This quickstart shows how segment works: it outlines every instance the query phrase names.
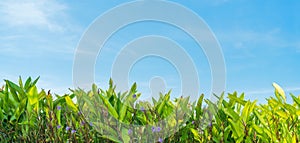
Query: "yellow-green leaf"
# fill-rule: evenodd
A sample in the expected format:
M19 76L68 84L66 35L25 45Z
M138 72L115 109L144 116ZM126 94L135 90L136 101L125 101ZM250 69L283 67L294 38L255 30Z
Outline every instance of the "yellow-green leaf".
M286 102L286 98L284 90L276 83L274 81L273 86L275 89L275 91L281 95Z
M76 106L73 102L71 98L69 96L65 96L66 104L67 102L68 107L72 109L73 111L78 112L78 110Z
M194 139L200 142L200 137L197 130L196 130L192 128L190 128L190 129L194 136Z
M104 96L100 95L100 97L103 102L108 109L108 110L112 116L116 118L117 120L119 117L119 116L115 109L114 108L110 103Z
M36 86L32 86L34 87L31 87L28 93L28 97L30 105L32 105L38 102L38 91Z
M294 134L292 139L292 143L296 143L297 139L296 140L296 135Z

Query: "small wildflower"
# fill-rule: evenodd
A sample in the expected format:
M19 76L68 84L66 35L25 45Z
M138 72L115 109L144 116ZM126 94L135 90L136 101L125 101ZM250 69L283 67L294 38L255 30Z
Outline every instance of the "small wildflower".
M141 111L145 111L145 108L143 107L140 108Z
M135 95L134 93L133 98L136 98L136 94Z
M155 127L154 126L151 128L153 133L155 132Z
M61 110L61 106L57 106L57 110Z
M158 142L162 143L163 141L161 137L160 139L159 137Z
M88 124L91 126L93 126L93 123L91 122Z
M131 130L133 129L129 129L128 131L128 135L131 135L133 131Z
M192 121L192 124L196 123L194 122L196 121Z
M161 130L160 126L159 128L158 126L156 129L157 132L160 132Z
M70 130L70 127L68 125L66 128L66 131Z
M59 125L58 124L57 129L60 129L62 127Z
M79 110L78 115L81 115L83 113L80 111Z
M81 122L82 127L85 123L84 121L81 121Z
M71 132L72 134L76 132L77 131L73 129L72 131L71 129Z

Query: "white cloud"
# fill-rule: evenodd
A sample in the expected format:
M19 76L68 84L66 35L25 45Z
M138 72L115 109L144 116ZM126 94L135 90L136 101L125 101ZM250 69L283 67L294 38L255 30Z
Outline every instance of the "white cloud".
M42 28L46 28L51 31L59 31L63 30L63 27L58 24L58 21L55 21L56 17L60 17L64 16L64 11L68 8L64 5L53 0L28 0L22 1L12 0L8 0L6 1L1 1L0 4L0 12L1 18L2 20L0 22L8 25L13 27L20 26L36 26Z
M67 11L68 7L66 4L60 3L55 0L26 0L22 1L12 0L5 1L0 1L0 32L1 30L0 39L0 55L4 55L13 56L18 58L23 57L42 56L52 54L63 54L67 55L70 60L74 51L79 35L82 31L81 27L72 21L72 17Z

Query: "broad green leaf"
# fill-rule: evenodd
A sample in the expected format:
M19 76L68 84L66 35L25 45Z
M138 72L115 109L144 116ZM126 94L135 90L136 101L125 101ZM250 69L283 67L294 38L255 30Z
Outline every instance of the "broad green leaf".
M137 85L138 84L134 83L131 88L130 91L130 93L134 94L135 92L136 94Z
M119 116L119 120L122 121L124 121L125 116L126 116L128 104L126 100L124 104L122 104L122 105Z
M242 96L240 97L235 96L237 95L236 91L235 94L229 94L228 97L230 100L232 105L235 101L236 102L242 104L240 105L244 105L248 102L243 99L244 98L244 94L240 95ZM233 100L234 102L232 102Z
M38 96L38 91L36 86L34 86L30 88L28 93L28 97L30 105L32 105L38 102L39 97Z
M249 114L249 110L251 102L249 100L245 105L242 111L241 117L244 122L248 122L247 121Z
M235 122L236 121L239 120L240 117L239 116L235 111L230 108L225 108L223 111L229 116L233 118Z
M123 142L116 137L107 135L102 135L102 137L110 140L116 143L121 143Z
M235 138L239 138L245 136L242 134L244 134L243 130L240 125L240 123L232 120L233 119L228 119L229 122L233 130L233 132L235 136Z
M60 111L58 108L57 110L58 106L62 107L61 106L59 103L56 107L56 110L55 112L58 124L59 125L61 125L61 108Z
M21 116L21 113L22 115L26 106L27 100L27 99L23 99L20 103L19 105L15 111L14 116L13 114L14 118L11 118L11 120L16 119L16 121L18 121L20 116Z
M257 126L258 125L252 124L252 126L256 131L257 133L262 134L263 132L262 128Z
M108 125L101 122L96 122L92 121L93 125L94 127L95 125L95 129L99 132L102 133L103 131L107 132L105 133L108 134L112 136L116 136L115 137L119 135L117 131L115 129Z
M258 112L254 111L254 113L259 120L261 124L265 126L266 128L266 121L264 119Z
M296 143L297 142L297 138L295 134L294 134L292 138L292 143Z
M205 94L201 94L199 98L195 109L196 111L196 117L197 119L202 115L203 111L202 110L202 106L204 95Z
M25 94L25 93L19 86L12 82L7 80L8 86L9 84L10 89L12 89L16 91L22 96L26 95Z
M74 112L78 112L78 110L76 106L73 102L71 98L69 96L65 96L65 99L66 103L70 109L71 108Z
M96 84L93 84L92 86L92 90L94 94L98 94L98 88Z
M7 80L5 80L7 86L5 87L10 89L10 93L13 97L16 102L20 102L20 100L16 92L16 91L12 86L16 85L15 84ZM7 90L6 90L7 92L9 91Z
M130 141L130 136L128 134L128 129L123 128L122 131L122 139L124 143L129 143Z
M159 115L162 115L164 110L162 110L166 107L165 106L169 100L170 98L170 92L172 91L169 91L163 98L157 109L157 113L158 111Z
M293 99L293 100L298 106L299 108L300 106L300 99L295 96L292 94L290 94Z
M119 118L119 116L115 109L114 108L111 104L103 95L99 95L102 101L106 107L107 107L110 114L117 119Z
M199 136L198 131L192 128L190 128L190 130L192 133L194 137L194 139L200 142L201 142L200 139L200 134Z
M32 83L31 86L35 86L38 81L40 77L39 75Z
M29 77L26 81L24 87L24 88L26 91L30 88L31 84L31 77Z

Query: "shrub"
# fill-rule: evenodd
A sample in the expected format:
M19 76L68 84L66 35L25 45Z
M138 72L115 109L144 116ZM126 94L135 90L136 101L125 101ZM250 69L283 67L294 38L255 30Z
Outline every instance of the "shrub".
M50 91L46 92L45 90L38 91L36 84L39 78L34 80L28 78L24 85L20 77L18 85L6 79L5 84L0 90L0 140L3 142L224 142L289 142L294 143L299 142L300 136L300 123L299 119L300 111L300 98L290 94L293 100L292 104L286 103L286 96L283 90L276 84L272 84L275 88L275 96L267 98L267 104L257 104L256 101L244 100L244 94L239 95L235 92L227 95L227 99L224 99L224 94L217 96L218 102L214 103L204 98L204 94L200 96L197 102L190 102L188 98L178 97L180 98L170 99L171 92L164 94L160 94L159 99L152 99L151 103L146 101L138 102L138 98L142 95L136 91L138 85L134 84L128 92L120 93L115 93L115 86L110 79L108 90L103 90L94 85L92 86L92 90L87 92L81 89L70 90L72 94L58 95L52 95ZM75 97L78 102L73 102Z

